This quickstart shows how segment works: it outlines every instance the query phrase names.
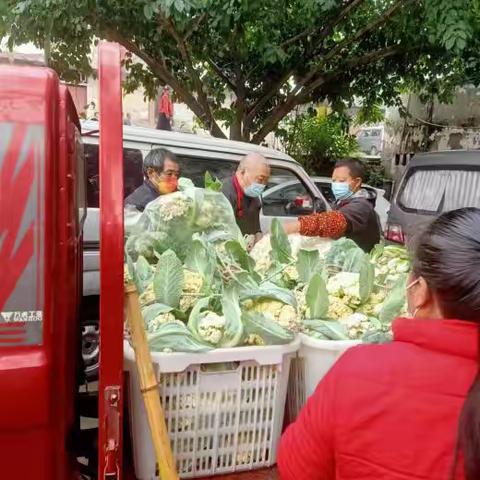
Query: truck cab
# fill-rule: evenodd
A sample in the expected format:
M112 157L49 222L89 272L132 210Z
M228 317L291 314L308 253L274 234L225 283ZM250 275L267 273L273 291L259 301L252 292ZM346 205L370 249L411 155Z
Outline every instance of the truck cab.
M45 480L74 478L73 458L67 453L76 424L74 409L80 363L79 334L79 309L82 292L82 232L86 214L85 165L78 116L67 88L61 85L57 76L52 70L23 66L1 66L0 71L0 277L0 463L3 478L23 480L33 478Z

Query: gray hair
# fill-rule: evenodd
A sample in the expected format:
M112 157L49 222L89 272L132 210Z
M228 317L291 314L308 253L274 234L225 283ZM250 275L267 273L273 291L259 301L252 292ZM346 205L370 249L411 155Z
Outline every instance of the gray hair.
M269 165L269 163L267 159L261 153L255 152L251 152L242 158L238 167L239 170L246 168L250 165L255 164L265 165Z
M159 173L163 171L165 160L170 160L178 164L179 163L178 159L175 154L166 149L158 148L150 151L146 157L143 163L143 173L144 177L147 177L147 173L149 168L153 169Z

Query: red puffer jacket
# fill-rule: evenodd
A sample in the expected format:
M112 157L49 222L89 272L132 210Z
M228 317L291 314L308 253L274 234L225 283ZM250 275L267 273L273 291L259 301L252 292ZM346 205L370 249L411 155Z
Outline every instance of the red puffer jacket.
M319 384L315 392L309 399L296 422L289 427L282 437L278 455L278 466L282 480L448 480L452 467L457 435L457 423L464 400L477 372L478 335L476 325L470 322L443 320L415 320L399 319L394 322L394 340L391 344L360 346L348 350L339 360ZM463 460L460 456L456 479L464 480Z

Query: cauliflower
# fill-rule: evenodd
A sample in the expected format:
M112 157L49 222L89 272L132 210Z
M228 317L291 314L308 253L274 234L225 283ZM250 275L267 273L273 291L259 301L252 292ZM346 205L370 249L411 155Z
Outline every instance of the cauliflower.
M200 314L200 318L198 326L198 332L201 337L206 341L214 345L219 344L222 339L224 331L226 320L224 316L221 316L214 312L210 311L205 311Z
M371 328L371 324L367 316L360 313L354 313L349 316L344 318L340 318L339 322L346 326L346 331L347 335L350 339L355 340L361 339L365 332Z
M286 329L290 331L297 332L299 328L300 321L297 315L295 308L289 305L284 305L280 310L278 316L276 318L279 325Z
M177 218L186 216L192 204L192 200L180 192L175 192L177 193L166 195L160 196L158 200L158 212L161 220L165 222L173 220Z
M199 293L202 287L203 283L203 277L200 273L193 272L187 269L184 269L184 275L185 281L183 291L189 293Z
M285 269L283 274L285 279L285 280L289 281L298 282L300 279L296 266L292 265L290 265Z
M383 303L386 297L385 293L382 292L378 293L372 294L368 302L362 306L361 312L368 316L378 316L381 311L383 307Z
M247 252L251 252L255 244L255 235L245 235L244 238Z
M294 294L296 299L297 307L297 312L300 316L300 317L304 318L307 312L306 295L306 288L300 288L302 289L298 289L294 290Z
M210 201L207 200L202 202L200 208L199 215L195 222L198 228L202 230L206 229L213 225L216 221L217 217L217 206Z
M155 295L153 286L152 282L139 297L140 304L142 307L151 304L151 303L155 302Z
M342 318L347 317L353 314L353 310L347 305L343 301L343 300L338 297L334 296L329 296L329 306L328 317L334 319L338 319Z
M152 333L156 331L160 328L161 325L171 322L175 322L176 320L175 316L171 313L160 313L159 315L149 322L146 329L148 333Z
M200 292L203 285L203 277L200 273L193 272L187 269L184 269L184 275L185 281L179 307L182 312L186 312L194 307L194 306L198 300L198 295Z
M269 235L265 235L253 248L250 253L256 264L255 269L258 274L263 275L270 269L271 263L270 253L272 249Z
M275 321L286 330L296 333L300 330L301 323L301 319L294 307L277 300L263 300L256 302L250 300L243 303L243 305L246 311L255 311L268 316Z
M330 295L334 295L340 297L347 295L351 297L359 297L359 279L360 275L358 273L344 272L340 272L329 279L327 283L327 289Z
M264 346L265 344L262 338L257 334L251 334L249 335L248 335L244 342L247 345L260 346Z

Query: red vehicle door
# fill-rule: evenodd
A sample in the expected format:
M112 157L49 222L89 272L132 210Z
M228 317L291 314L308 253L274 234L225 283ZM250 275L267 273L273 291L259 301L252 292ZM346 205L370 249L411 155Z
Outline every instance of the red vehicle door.
M101 289L100 302L100 371L99 394L99 465L98 480L120 479L122 470L122 424L123 402L123 331L124 327L123 288L124 243L123 216L123 144L121 71L120 63L121 51L118 45L104 42L99 46L100 117L100 157L99 164L100 186L100 280Z

